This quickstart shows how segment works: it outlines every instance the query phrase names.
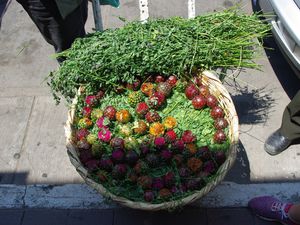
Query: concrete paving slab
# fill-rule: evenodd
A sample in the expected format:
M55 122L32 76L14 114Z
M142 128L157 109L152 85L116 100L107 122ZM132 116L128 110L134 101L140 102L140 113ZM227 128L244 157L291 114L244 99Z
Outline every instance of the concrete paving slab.
M232 95L239 118L240 126L240 140L242 144L242 148L246 150L246 154L243 154L243 160L249 163L250 182L295 181L299 181L298 165L300 161L299 154L299 145L294 145L280 155L271 157L264 151L263 146L266 139L270 134L280 127L283 111L290 100L290 96L296 93L299 88L300 82L285 61L282 55L277 50L276 55L274 52L266 51L263 58L256 60L258 64L262 65L262 71L254 70L243 70L239 75L235 83L228 78L226 86ZM276 52L277 47L273 39L268 39L269 46L275 49ZM242 181L236 172L237 176L232 181L239 183ZM280 64L279 68L274 68L274 64L276 65ZM285 78L284 85L281 83Z
M21 185L1 185L0 190L0 209L5 208L44 208L67 209L111 209L120 208L120 205L114 203L106 199L90 187L84 184L68 184L60 186L52 185L29 185L25 186ZM202 198L191 204L191 206L199 208L214 208L231 207L236 208L243 207L247 207L248 202L251 198L259 196L268 195L274 196L283 201L288 202L300 203L300 182L290 183L269 183L247 184L237 184L233 182L224 182L226 181L220 183L217 187Z
M49 56L54 53L54 49L45 41L40 33L27 14L20 5L16 1L12 1L3 19L1 28L0 43L6 43L1 45L0 52L1 79L0 86L1 88L14 87L40 87L43 81L50 71L58 67L57 62Z
M234 209L236 210L230 209L226 210L218 209L208 209L207 212L208 221L207 225L225 225L238 224L249 225L253 225L254 223L253 217L249 209L243 208L245 209L240 208L242 209Z
M195 203L196 206L212 208L219 207L247 207L248 201L254 197L261 196L270 195L287 202L300 202L299 193L298 189L300 185L300 182L290 183L285 182L281 183L269 183L247 184L237 184L233 182L223 182L216 187L216 188L201 199Z
M62 104L56 107L52 97L48 97L37 97L35 98L30 119L28 126L26 138L24 141L23 151L21 154L21 159L18 164L16 171L29 171L28 177L26 182L29 184L38 183L53 183L51 184L67 183L82 182L82 180L79 176L70 162L65 150L65 140L63 127L67 118L67 108ZM21 184L19 180L14 180L14 183Z
M13 182L13 176L8 175L15 172L17 163L19 160L23 147L23 141L26 135L28 123L29 118L31 113L33 101L33 97L18 97L16 98L0 98L0 136L3 138L0 138L0 156L1 169L0 171L1 175L0 179L0 183L9 183Z
M0 39L1 43L5 43L4 47L0 49L0 63L1 67L0 86L0 97L35 96L35 103L34 113L31 117L24 145L24 152L21 156L22 161L16 169L19 174L28 174L28 179L21 178L16 175L14 181L5 181L19 183L53 183L51 184L74 182L81 180L68 160L64 144L64 135L63 126L66 116L66 108L62 105L55 107L50 95L46 93L48 89L43 81L48 72L58 67L57 62L49 57L53 52L53 48L46 43L26 13L14 0L6 13L3 21ZM282 112L290 97L289 91L291 84L283 80L291 80L284 75L288 69L281 55L268 53L260 59L263 66L262 71L246 70L237 77L242 91L241 96L236 99L237 108L248 109L240 112L241 124L241 150L238 156L237 167L230 180L239 183L270 181L281 179L292 181L299 180L298 166L299 162L298 146L294 146L291 150L284 152L282 156L270 157L264 153L262 146L265 138L277 127L280 122ZM132 0L128 1L122 0L120 9L115 9L108 6L103 6L104 27L119 27L124 24L116 17L121 16L129 20L139 19L138 1ZM182 1L159 1L151 0L150 11L151 16L166 16L175 14L187 17L187 5ZM204 2L196 1L196 14L230 6L237 1L216 1ZM289 195L292 196L292 190L287 186L279 186L284 189L277 189L277 184L269 188L254 190L246 189L249 193L240 203L245 205L246 199L256 194L274 194L281 193L280 190L290 190ZM89 5L89 17L86 30L92 31L93 23L91 11L91 5ZM225 194L232 189L238 191L230 185L228 189L222 189L223 185L219 186ZM266 98L264 102L259 102L265 93L270 95L270 99ZM47 199L42 201L31 204L38 206L46 203ZM274 102L275 106L262 105L270 101ZM249 3L243 9L247 11L250 5L249 1L238 1ZM6 123L0 124L1 130L6 130ZM13 137L5 133L6 142ZM4 164L0 164L0 171L5 172ZM236 201L231 199L228 204L236 205ZM6 152L0 151L0 160ZM80 198L74 205L81 205L77 202L84 201ZM245 186L237 186L244 191ZM256 186L249 186L249 188L259 188ZM298 84L294 83L293 91ZM257 111L251 111L254 106ZM33 189L30 195L34 196ZM92 201L91 205L98 204ZM266 116L260 113L265 112ZM243 91L247 87L248 91Z
M205 1L195 1L196 16L197 15L199 15L205 13L216 11L224 10L224 9L236 6L238 4L245 12L250 13L251 11L251 2L246 0L213 0L215 1L210 1L209 3Z
M258 137L265 133L265 127L269 128L273 128L280 126L282 113L285 107L284 102L288 101L288 96L281 91L276 93L275 94L272 90L264 88L259 88L255 89L244 86L238 90L237 89L232 91L232 96L239 119L240 127L240 132L245 133L253 133ZM256 134L257 131L261 133Z
M149 14L150 18L168 18L174 16L179 16L187 18L188 12L188 7L187 2L189 1L182 1L172 0L166 1L154 0L150 0L148 1L149 7Z
M231 85L226 85L232 96L239 117L240 127L240 133L246 133L255 137L259 140L264 141L267 137L267 136L281 125L281 118L285 107L289 101L289 97L284 91L274 72L271 75L266 71L271 70L270 65L262 61L257 62L265 67L262 68L265 73L253 70L246 70L239 75L236 81L236 85L234 88L232 80L227 82Z
M251 183L250 176L251 172L250 171L249 161L246 150L245 149L241 141L238 145L236 159L232 167L227 173L226 177L224 179L225 181L234 182L240 184L247 184Z
M80 184L68 184L60 186L44 185L31 185L27 186L26 193L24 199L24 203L26 207L31 208L63 208L72 209L95 208L102 208L102 209L114 207L116 206L113 204L107 204L104 198L91 188L86 185Z
M9 224L19 225L28 224L32 225L37 224L48 224L52 221L56 225L87 225L92 224L107 225L107 224L111 225L115 224L113 220L113 215L117 214L120 210L96 210L92 209L86 210L72 210L62 209L58 210L40 209L27 209L23 210L16 209L12 210L4 210L0 211L0 216L4 211L4 217L1 217L0 224L11 225ZM136 211L135 216L123 221L121 225L128 224L144 224L144 225L156 224L196 224L207 225L206 216L206 210L189 208L187 208L183 211L178 211L174 213L161 213L157 212L148 214L153 214L153 219L141 221L141 217L147 213L139 211ZM240 218L240 220L229 218L238 210L229 208L224 208L226 209L213 210L211 216L218 218L222 215L225 219L219 224L228 225L243 224L245 218ZM262 221L255 221L254 225L274 225L279 223L266 222L261 220ZM21 222L18 222L21 214L25 215L21 218ZM129 210L125 210L125 215ZM233 214L229 212L233 210ZM236 223L229 223L233 221ZM236 217L239 218L240 214Z
M62 210L50 209L46 211L47 210L33 209L28 209L24 211L24 216L22 220L22 225L42 225L40 224L46 225L63 224L67 224L68 220L69 211L67 210Z
M263 66L262 71L253 71L247 70L241 73L237 80L237 85L239 85L237 89L227 86L231 91L239 118L240 124L240 139L246 152L246 159L244 156L244 161L247 160L250 165L250 179L252 182L294 180L299 180L299 175L297 165L300 160L298 156L299 152L297 145L291 147L286 151L275 157L269 156L263 149L264 142L271 133L280 127L282 115L285 107L290 100L288 95L287 95L269 63L262 60L257 62ZM290 83L291 88L299 83L297 79L296 82ZM283 64L281 71L289 66ZM234 180L239 183L238 179ZM232 81L228 82L232 85Z
M113 225L114 215L114 211L112 210L70 210L68 220L68 225L93 225L97 224L102 225Z
M124 25L123 21L119 19L119 17L123 18L128 22L133 21L137 21L140 19L139 2L135 0L121 0L120 3L120 7L116 8L108 6L101 6L102 14L103 25L104 29L112 29L121 27Z
M1 209L6 208L23 208L24 204L24 197L26 193L26 186L6 185L2 185L4 184L0 185L0 207Z
M201 224L205 225L207 223L206 214L206 210L194 210L187 208L182 211L170 212L162 212L164 211L156 212L150 212L134 210L123 209L119 209L115 210L114 225L137 225L141 224L150 225L160 225L169 224L172 220L172 224L176 225L180 225L184 224L189 225L195 224L195 221L197 221L197 224Z
M259 218L256 216L254 217L254 221L255 223L253 224L258 225L278 225L278 222L267 221Z
M0 98L3 97L25 97L44 96L50 96L49 89L48 87L44 87L40 86L42 87L7 87L1 88L0 93Z
M299 153L299 146L294 146L280 154L275 157L268 154L263 150L264 143L254 138L250 137L245 137L241 135L241 140L248 140L243 143L244 147L247 151L247 156L250 166L250 176L252 182L268 182L299 181L300 174L298 168L300 158Z
M23 210L22 209L14 210L9 209L5 210L1 210L0 213L0 225L21 225L21 222L23 214Z

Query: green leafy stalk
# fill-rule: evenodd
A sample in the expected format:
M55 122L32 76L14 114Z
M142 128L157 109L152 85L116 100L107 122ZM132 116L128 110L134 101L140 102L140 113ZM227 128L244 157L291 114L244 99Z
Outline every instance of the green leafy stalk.
M213 69L222 68L223 70L242 67L251 68L260 68L257 64L253 62L258 48L262 46L255 39L261 39L269 33L270 27L259 19L259 15L245 15L233 9L199 16L194 19L187 19L176 17L165 19L150 20L148 23L132 22L119 29L96 32L76 40L70 49L57 55L67 58L57 71L52 72L49 77L49 82L53 95L58 100L61 95L69 101L76 95L79 86L84 86L93 92L100 89L113 90L122 82L132 82L138 78L145 79L151 74L156 73L168 75L175 74L180 78L184 76L189 76L196 70Z

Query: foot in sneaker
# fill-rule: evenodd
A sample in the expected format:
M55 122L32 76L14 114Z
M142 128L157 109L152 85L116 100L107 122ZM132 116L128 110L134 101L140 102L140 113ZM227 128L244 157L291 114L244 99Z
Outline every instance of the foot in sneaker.
M284 203L277 199L273 197L269 196L261 196L263 197L258 197L251 199L248 203L248 207L258 216L263 219L270 221L276 221L282 223L280 224L289 225L297 225L297 224L291 221L288 216L288 212L291 207L294 204L288 203Z

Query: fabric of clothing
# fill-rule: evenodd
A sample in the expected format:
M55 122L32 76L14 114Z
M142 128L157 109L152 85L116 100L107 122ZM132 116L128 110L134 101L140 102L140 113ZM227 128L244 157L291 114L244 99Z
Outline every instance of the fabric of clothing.
M10 4L11 0L0 0L0 29L1 27L2 19L7 9L9 4Z
M285 109L282 119L282 124L280 129L280 133L287 138L292 141L299 140L300 138L300 89Z
M55 0L56 4L61 15L63 19L65 18L72 12L81 4L82 0Z
M78 0L56 0L63 2L71 2L73 1L77 3L71 4L69 10L77 5L66 17L62 16L58 7L55 1L51 0L17 0L23 7L36 25L43 36L47 42L53 46L56 52L58 53L69 48L76 38L85 36L85 31L84 27L87 19L87 0L81 0L79 5L76 4L80 1Z

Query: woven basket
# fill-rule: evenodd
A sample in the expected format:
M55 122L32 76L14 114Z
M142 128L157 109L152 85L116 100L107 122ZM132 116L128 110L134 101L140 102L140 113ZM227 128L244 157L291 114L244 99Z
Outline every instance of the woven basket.
M104 196L109 198L116 202L128 207L138 209L153 211L171 209L188 204L202 197L215 188L224 178L226 174L233 164L236 157L236 152L238 140L238 119L233 102L228 92L217 77L215 76L213 72L207 71L202 72L202 82L208 86L211 93L217 97L222 108L224 109L225 117L229 123L229 137L231 144L227 154L227 159L219 168L213 180L200 190L196 191L192 194L178 201L171 201L158 204L154 204L143 202L137 202L129 200L123 197L117 196L109 192L100 184L94 181L89 174L80 161L78 155L79 155L74 140L74 135L73 122L77 100L75 99L71 108L68 114L68 119L65 126L66 142L67 151L71 162L87 184Z

